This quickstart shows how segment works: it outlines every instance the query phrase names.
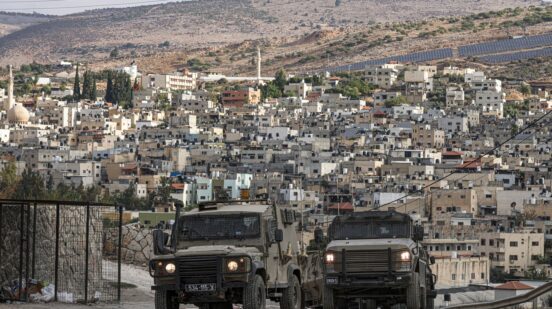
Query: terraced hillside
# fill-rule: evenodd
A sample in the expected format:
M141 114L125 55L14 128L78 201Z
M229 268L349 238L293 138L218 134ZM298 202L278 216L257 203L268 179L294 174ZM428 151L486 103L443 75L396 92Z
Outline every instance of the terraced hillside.
M0 64L36 61L41 62L56 62L62 59L77 59L93 63L101 63L112 56L112 61L127 62L129 58L147 59L168 69L179 63L185 62L196 49L211 48L219 49L230 44L238 44L250 40L263 40L266 46L287 46L291 49L297 47L299 53L303 52L309 34L321 33L322 39L326 38L326 31L340 35L370 29L379 22L419 21L431 18L458 16L510 7L539 5L539 0L506 0L490 1L468 0L464 1L444 0L342 0L338 6L335 0L292 1L286 0L206 0L170 3L166 4L122 9L106 9L53 18L37 25L33 25L0 37ZM319 40L311 37L311 44L317 44ZM180 56L169 58L179 52ZM162 60L169 55L168 61ZM112 53L115 48L118 53Z

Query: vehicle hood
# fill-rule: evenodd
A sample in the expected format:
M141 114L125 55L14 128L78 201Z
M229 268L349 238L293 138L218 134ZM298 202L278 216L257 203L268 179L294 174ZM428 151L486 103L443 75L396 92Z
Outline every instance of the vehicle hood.
M214 245L207 246L196 246L178 250L175 255L176 257L189 256L214 255L238 255L242 254L247 255L253 255L260 254L260 252L257 248L253 247L238 247L234 246Z
M416 246L416 244L413 240L409 239L356 239L354 240L335 240L330 242L327 246L327 250L336 251L341 251L342 249L351 250L381 250L391 248L392 250L401 249L410 249L410 250Z

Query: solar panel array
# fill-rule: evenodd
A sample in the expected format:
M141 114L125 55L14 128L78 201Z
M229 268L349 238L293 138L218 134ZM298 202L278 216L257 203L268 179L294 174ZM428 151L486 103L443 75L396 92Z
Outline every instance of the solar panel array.
M363 70L366 66L371 65L378 65L385 64L391 62L398 62L409 63L424 62L429 61L449 58L453 57L453 50L450 48L445 48L443 49L439 49L427 51L412 53L404 55L399 56L395 56L360 62L348 65L345 65L328 69L327 71L331 72L331 73L348 71L350 70L354 71Z
M548 46L552 45L552 33L547 34L511 39L462 46L459 47L459 55L463 57L482 55L526 49Z
M511 53L494 55L490 55L478 57L479 60L492 64L508 62L541 57L552 56L552 47L548 47L550 48L545 48L536 50L526 51Z

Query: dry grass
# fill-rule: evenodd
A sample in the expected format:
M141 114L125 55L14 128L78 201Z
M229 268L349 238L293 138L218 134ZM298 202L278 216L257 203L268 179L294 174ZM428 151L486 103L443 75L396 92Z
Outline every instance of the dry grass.
M343 0L339 7L335 7L335 0L317 0L301 1L279 0L210 0L197 2L185 2L134 8L99 10L52 19L44 23L33 25L0 38L0 65L11 63L19 64L32 61L45 62L57 62L62 59L76 59L89 63L98 68L127 63L136 58L145 71L168 71L185 66L187 59L198 58L209 64L213 71L247 73L254 71L250 64L256 44L262 44L264 52L265 66L270 71L282 66L298 70L307 70L327 64L333 65L386 55L425 49L434 46L452 46L461 42L500 35L494 30L482 30L475 36L471 33L449 33L424 40L416 38L420 31L431 31L445 23L436 21L424 25L418 30L409 30L405 36L391 29L392 23L412 21L412 25L431 18L456 16L511 7L537 5L539 0L509 0L491 1L469 0L462 1L450 0ZM386 35L396 40L399 35L404 41L395 41L376 46L369 45ZM109 52L118 47L122 56L117 59L109 59ZM157 45L165 41L170 41L170 48L161 48ZM375 25L379 22L386 22L378 29Z

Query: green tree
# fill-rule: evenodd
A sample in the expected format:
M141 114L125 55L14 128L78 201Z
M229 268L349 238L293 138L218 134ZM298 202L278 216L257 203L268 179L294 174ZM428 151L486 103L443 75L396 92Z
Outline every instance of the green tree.
M285 85L287 84L286 72L282 69L281 69L276 73L274 83L277 86L281 93L283 93Z
M519 91L525 96L531 95L531 88L528 84L524 83L522 83L519 88Z
M83 76L83 80L81 96L84 99L89 99L91 91L90 75L88 70L84 72Z
M261 87L261 98L263 101L268 98L278 98L282 96L282 92L275 83L271 82L269 82L262 86Z
M407 104L408 102L406 97L401 95L391 99L386 100L384 104L385 104L386 107L399 106L397 105Z
M119 57L119 52L118 48L113 49L110 53L110 58L115 58Z
M79 64L77 64L74 82L73 97L75 101L76 101L80 100L81 96L80 82L79 69Z
M34 200L42 199L44 196L46 191L45 190L44 182L42 178L38 173L33 171L29 167L23 172L21 180L14 193L14 197L17 199Z
M171 179L166 177L162 177L161 180L161 185L158 187L157 192L157 197L161 202L165 203L169 202L172 198L171 197L171 186L172 182Z
M95 74L93 77L92 75L91 81L92 87L90 91L90 95L89 98L91 101L95 101L97 98L97 90L96 79Z
M107 85L106 90L105 101L108 102L113 103L114 101L114 90L113 77L113 73L112 71L108 71L107 76Z
M18 182L16 170L16 166L13 160L5 164L0 172L0 188L2 188L0 191L0 197L8 199L8 198L12 198L16 188Z

